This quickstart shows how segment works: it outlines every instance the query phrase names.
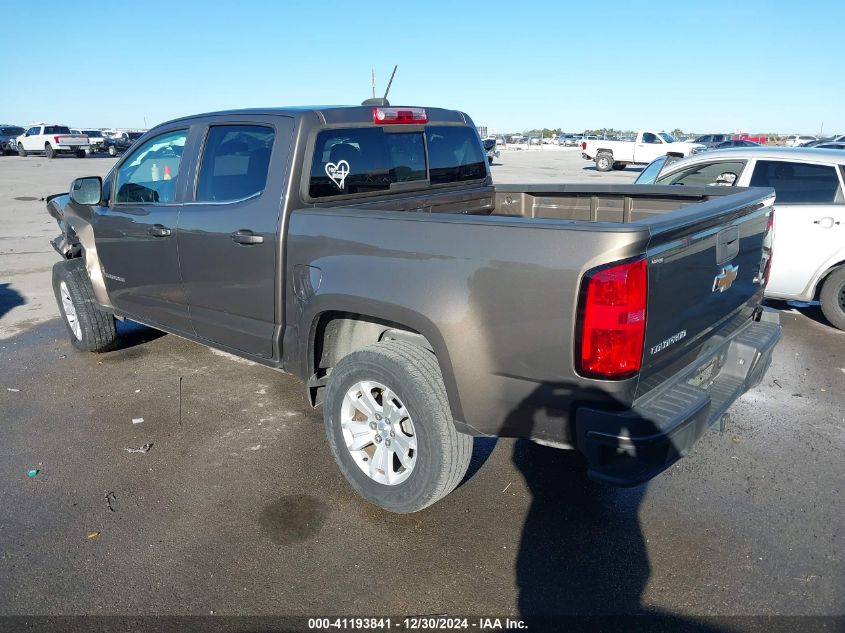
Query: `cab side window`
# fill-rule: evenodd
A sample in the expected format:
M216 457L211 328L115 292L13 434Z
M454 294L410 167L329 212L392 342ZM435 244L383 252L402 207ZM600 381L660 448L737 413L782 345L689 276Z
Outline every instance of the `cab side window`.
M261 193L265 188L274 138L274 130L269 127L253 125L219 125L209 127L202 158L196 192L196 200L206 202L230 202L244 199Z
M647 132L642 135L642 142L645 143L656 144L661 142L656 135L652 133Z
M809 164L797 162L760 160L756 163L750 186L772 187L776 190L777 203L802 203L806 204L843 203L843 197L836 171L834 166Z
M176 184L182 155L187 137L187 129L165 133L147 140L136 150L120 168L117 173L114 203L156 203L165 204L174 202L176 195Z
M40 132L40 127L32 127L26 131L25 135L28 136L36 135Z

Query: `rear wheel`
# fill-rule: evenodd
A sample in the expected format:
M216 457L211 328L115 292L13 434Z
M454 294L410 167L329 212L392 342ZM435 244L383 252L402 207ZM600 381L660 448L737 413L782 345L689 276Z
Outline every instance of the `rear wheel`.
M46 158L51 159L55 157L56 153L52 146L48 143L46 143L45 146L45 154Z
M596 167L598 171L604 172L611 171L614 160L612 154L605 152L598 154L595 159Z
M825 316L831 324L841 330L845 330L845 267L840 267L828 276L823 285L820 297L822 310Z
M472 452L472 437L456 432L437 360L431 352L406 342L390 341L375 344L347 355L332 370L327 387L324 418L328 442L338 466L352 487L367 500L389 511L403 513L419 511L443 497L454 489L466 473Z
M73 346L83 351L101 352L112 348L116 339L115 318L98 307L83 259L77 258L58 262L53 266L53 287L59 309L69 333Z
M87 150L81 149L76 151L76 157L79 158L85 158L87 154Z

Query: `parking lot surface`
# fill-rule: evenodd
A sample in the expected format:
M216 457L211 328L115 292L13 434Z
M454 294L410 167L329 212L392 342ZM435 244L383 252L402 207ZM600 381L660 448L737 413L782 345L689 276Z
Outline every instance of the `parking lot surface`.
M779 305L784 333L765 381L734 405L728 428L707 433L690 455L646 486L615 490L587 481L577 455L524 442L477 440L470 476L453 494L416 515L391 515L361 501L337 471L325 441L321 413L308 408L300 381L167 334L123 322L120 350L99 355L78 353L71 347L51 294L50 269L56 257L47 241L58 233L40 198L64 190L74 176L106 173L113 159L0 158L0 550L0 614L395 614L663 614L681 623L705 615L828 615L845 613L843 550L843 453L845 449L845 334L828 326L817 307ZM600 174L575 151L504 151L492 169L497 182L631 182L637 170Z

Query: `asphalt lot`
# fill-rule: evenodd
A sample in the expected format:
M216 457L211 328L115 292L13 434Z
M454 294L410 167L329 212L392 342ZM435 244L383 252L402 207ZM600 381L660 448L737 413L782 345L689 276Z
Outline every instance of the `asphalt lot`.
M47 241L58 233L40 198L64 190L74 176L106 173L113 159L57 159L0 157L0 614L409 615L660 614L679 624L710 615L842 615L845 611L842 531L845 436L845 335L826 324L818 308L780 305L784 334L765 382L734 405L729 429L708 433L689 456L646 486L614 490L586 481L577 455L524 442L477 441L473 473L452 495L420 513L404 516L387 514L356 497L335 467L324 438L320 412L309 409L299 380L133 324L123 324L121 349L102 355L77 353L69 344L52 297L49 272L56 257ZM636 170L599 174L574 150L504 151L493 169L497 182L631 182ZM149 453L127 452L151 442Z

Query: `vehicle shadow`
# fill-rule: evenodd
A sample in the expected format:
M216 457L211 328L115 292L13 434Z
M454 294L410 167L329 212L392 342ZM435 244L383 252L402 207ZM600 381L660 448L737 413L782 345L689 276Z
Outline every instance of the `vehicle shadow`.
M818 301L808 302L789 301L772 299L765 299L764 304L768 307L781 311L787 312L793 310L808 318L828 327L835 329L835 326L826 319Z
M13 309L23 305L27 302L22 295L11 287L11 284L7 283L0 283L0 318Z
M590 630L649 630L718 631L712 626L644 606L641 597L652 572L638 513L648 487L616 488L592 481L587 475L588 464L579 452L543 446L527 440L519 440L514 445L512 461L524 478L532 498L522 531L515 572L519 593L518 605L522 619L531 631ZM579 404L570 397L580 390L562 386L551 395L560 394L561 408L547 409L542 414L555 417L568 409L570 420ZM543 387L525 400L511 415L530 410L532 402L548 401L549 391ZM650 422L637 425L637 434L647 432Z
M117 339L113 351L125 350L143 344L153 341L166 335L166 333L127 319L116 321Z
M643 171L643 167L627 167L623 170L612 170L606 173L620 172L635 173L639 173ZM594 164L582 167L582 170L587 171L591 171L598 172L598 171Z
M473 437L473 450L468 469L457 488L459 488L469 481L481 468L493 452L499 439L495 437Z

